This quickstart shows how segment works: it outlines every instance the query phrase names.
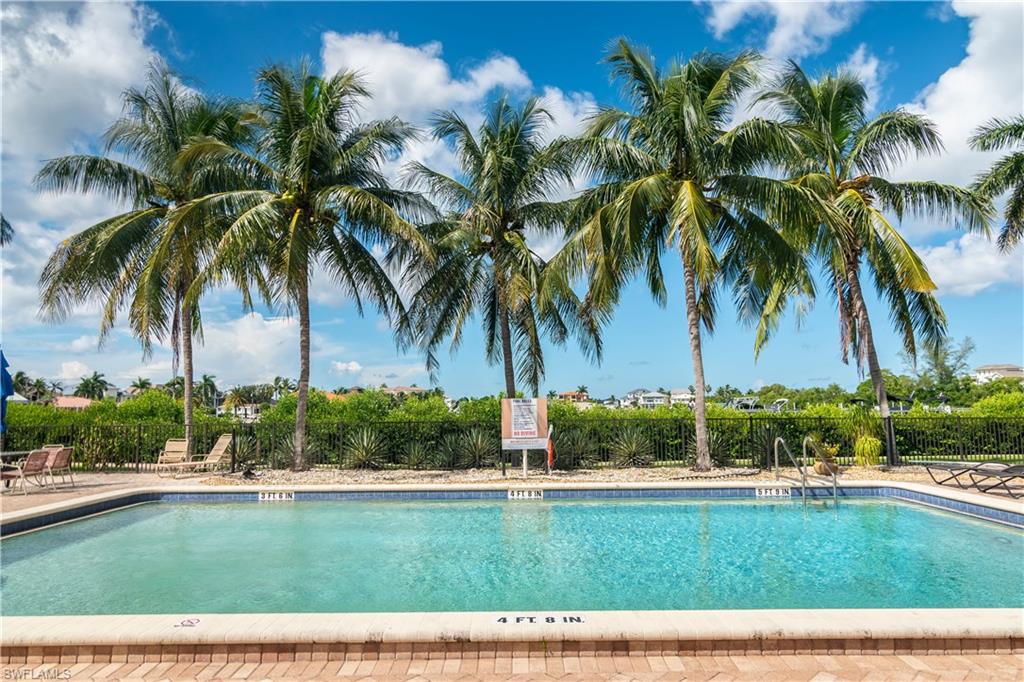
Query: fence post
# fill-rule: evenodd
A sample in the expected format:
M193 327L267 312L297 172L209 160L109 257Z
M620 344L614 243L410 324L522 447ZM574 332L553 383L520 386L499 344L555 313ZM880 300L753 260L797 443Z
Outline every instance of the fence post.
M748 447L751 459L751 464L753 465L755 454L754 425L754 418L753 414L748 414Z
M142 424L137 425L136 452L136 469L137 473L142 471L141 470L142 440L143 436L142 434L143 430Z
M889 455L889 460L890 466L899 466L900 460L897 449L894 427L894 423L891 414L883 419L883 425L885 433L887 454Z

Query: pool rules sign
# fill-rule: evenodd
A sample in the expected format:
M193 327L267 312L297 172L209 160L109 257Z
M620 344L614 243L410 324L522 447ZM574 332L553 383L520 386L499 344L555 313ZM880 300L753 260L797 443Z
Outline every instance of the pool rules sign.
M542 398L517 399L502 399L502 448L506 450L523 450L523 474L527 472L527 449L547 449L549 433L547 419L547 400Z

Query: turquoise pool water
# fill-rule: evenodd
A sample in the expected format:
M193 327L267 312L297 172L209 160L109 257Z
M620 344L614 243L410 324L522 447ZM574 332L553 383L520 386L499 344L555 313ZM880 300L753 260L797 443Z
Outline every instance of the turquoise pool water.
M1024 607L1024 532L895 500L844 500L837 509L821 502L705 501L541 501L308 502L277 504L147 504L2 541L2 611L7 615L148 613L409 611L927 607Z

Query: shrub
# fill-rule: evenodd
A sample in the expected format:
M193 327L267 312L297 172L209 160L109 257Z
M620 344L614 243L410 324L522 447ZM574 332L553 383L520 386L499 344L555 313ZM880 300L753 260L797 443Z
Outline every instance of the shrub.
M554 436L554 469L567 470L577 468L587 468L594 465L595 444L590 434L582 427L570 428L562 430L556 430Z
M879 464L881 459L882 445L881 440L873 436L867 435L862 435L856 441L854 447L854 458L856 466L875 466Z
M613 438L610 444L610 453L615 464L620 467L646 467L652 464L654 457L654 447L650 437L641 427L628 427L619 430Z
M421 440L411 440L406 443L405 450L402 457L402 464L406 467L416 469L427 466L430 460L431 448L427 443Z
M355 430L346 437L345 454L345 465L354 468L369 468L376 469L384 466L387 458L387 451L384 441L381 436L376 430L364 427Z
M1024 417L1024 393L1018 392L1009 392L992 395L977 401L970 409L970 414L974 416L1011 416Z
M495 437L482 428L471 428L460 437L458 456L455 461L459 467L485 467L494 465L497 460L498 447L499 443Z

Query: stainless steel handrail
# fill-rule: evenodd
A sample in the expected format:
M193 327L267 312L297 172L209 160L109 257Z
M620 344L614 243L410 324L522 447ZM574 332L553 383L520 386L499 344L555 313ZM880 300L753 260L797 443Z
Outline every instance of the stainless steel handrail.
M805 462L807 459L808 448L813 452L815 458L823 464L825 469L828 471L832 481L833 495L835 503L838 504L837 479L836 475L838 468L831 463L822 456L814 440L811 436L806 436L803 442L803 448L802 457ZM821 477L826 482L827 478Z
M806 504L806 491L807 475L803 466L794 457L782 437L776 437L774 445L774 460L775 476L776 480L780 480L779 467L779 449L780 445L799 473L800 474L802 499Z

